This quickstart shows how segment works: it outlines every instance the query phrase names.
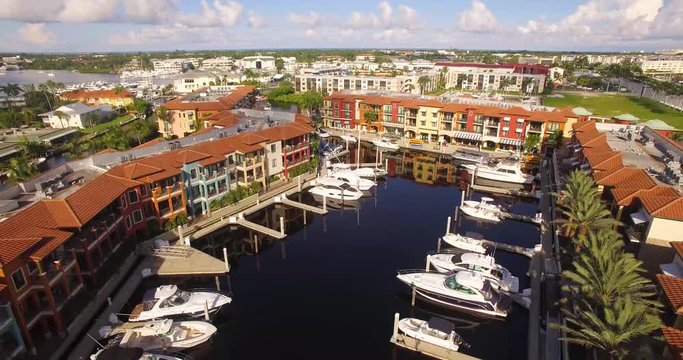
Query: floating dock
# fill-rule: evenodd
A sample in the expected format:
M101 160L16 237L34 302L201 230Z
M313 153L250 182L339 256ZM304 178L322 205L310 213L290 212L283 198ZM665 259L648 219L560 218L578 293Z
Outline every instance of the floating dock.
M229 224L236 224L242 226L251 230L257 232L270 236L274 238L281 239L285 238L286 236L283 229L279 232L259 224L246 220L242 215L237 217L231 217L227 220Z
M148 256L145 260L145 270L151 271L151 274L162 276L213 276L226 274L227 270L224 261L219 260L214 257L199 250L186 246L168 246L170 247L160 249L152 256ZM180 251L184 248L187 251Z
M289 206L297 208L317 214L322 215L326 214L327 210L323 209L313 206L301 203L287 198L286 194L282 194L284 195L274 197L274 203L280 203Z
M530 223L539 226L542 224L542 218L533 217L529 216L514 214L502 211L499 211L499 212L501 219L508 219L517 221Z
M470 185L470 189L479 192L491 193L512 196L529 198L538 200L540 195L536 192L530 192L522 190L508 189L501 188L489 186L479 185Z
M394 329L390 342L397 346L421 353L436 359L445 360L480 360L480 359L463 353L449 350L442 347L412 338L399 333L398 328L399 315L398 312L395 316Z
M530 258L538 251L534 248L527 248L519 246L496 242L484 239L480 239L483 243L492 247L495 249L518 254L526 256Z

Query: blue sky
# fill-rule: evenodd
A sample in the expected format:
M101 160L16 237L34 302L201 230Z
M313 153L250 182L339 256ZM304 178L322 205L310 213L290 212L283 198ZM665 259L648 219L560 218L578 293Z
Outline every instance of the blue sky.
M0 51L145 51L185 49L302 48L420 48L501 49L621 51L626 50L652 50L683 47L683 0L415 0L393 1L384 0L302 1L262 0L258 1L202 0L0 0Z

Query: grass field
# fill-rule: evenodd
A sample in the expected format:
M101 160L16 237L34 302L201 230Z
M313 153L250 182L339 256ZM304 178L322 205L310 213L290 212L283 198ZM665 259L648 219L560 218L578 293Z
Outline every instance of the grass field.
M678 129L683 129L683 112L678 111L668 107L658 102L645 98L638 98L620 95L594 95L585 96L565 93L563 98L545 98L545 105L556 107L583 107L598 116L605 117L610 117L626 113L632 114L644 121L655 119L659 119Z
M82 130L85 134L90 134L101 131L107 128L111 127L120 126L121 123L127 121L133 117L130 115L121 115L110 121L102 123L96 125L91 128L86 128Z

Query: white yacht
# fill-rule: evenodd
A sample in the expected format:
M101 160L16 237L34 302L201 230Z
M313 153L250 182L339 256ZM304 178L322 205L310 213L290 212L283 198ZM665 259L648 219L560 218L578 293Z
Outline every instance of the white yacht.
M116 337L119 347L130 348L140 348L145 351L178 351L194 347L208 341L218 328L207 322L201 321L186 321L174 322L169 319L158 320L145 322L131 322L102 327L98 332L103 339L107 338Z
M385 149L394 151L399 149L399 145L389 140L384 138L379 138L381 139L374 140L373 139L372 144L381 149Z
M330 137L330 134L325 131L325 130L321 128L322 129L318 129L317 134L318 136L322 138L326 138Z
M443 236L442 239L447 244L456 248L470 252L474 252L482 254L485 254L488 250L484 243L479 239L473 237L460 235L460 234L449 233Z
M459 334L455 333L453 323L441 318L433 317L428 321L415 318L406 318L399 320L398 327L399 332L405 336L421 342L429 343L448 350L457 352L464 342Z
M436 304L447 308L463 310L483 315L505 318L508 313L511 303L509 298L495 291L490 282L479 273L464 271L448 274L423 271L400 271L396 278L415 289L418 295Z
M455 271L468 271L479 272L495 286L499 289L507 292L516 293L519 291L519 279L511 274L511 272L504 267L496 263L495 258L491 256L477 253L450 254L448 253L432 254L427 256L427 261L438 271L444 273Z
M506 160L493 164L464 165L464 168L473 171L473 175L480 178L503 182L523 184L530 184L534 180L533 176L522 172L519 161Z
M51 72L47 73L47 76L50 77L54 77L57 75L55 74L56 73Z
M368 179L364 179L359 176L355 173L351 171L337 171L339 172L334 172L319 180L320 181L323 179L330 178L339 180L352 186L359 190L364 191L368 191L377 184L373 181Z
M333 148L328 148L327 150L323 152L323 155L327 157L334 157L344 151L344 148L341 146L337 146Z
M371 179L379 178L383 178L387 176L387 171L381 168L361 167L353 169L350 164L337 163L332 165L331 168L333 172L344 171L350 171L362 178Z
M328 199L346 201L351 201L358 200L363 196L362 192L347 183L337 179L324 177L318 180L318 184L309 190L311 194L324 197Z
M474 150L466 149L459 149L454 152L450 155L455 159L464 162L470 162L480 164L485 164L489 162L490 158L486 153Z
M145 321L154 319L171 318L200 318L204 316L205 308L208 308L209 313L215 313L219 311L223 305L229 304L232 299L225 294L215 291L206 290L198 291L184 291L173 285L164 285L147 291L143 297L143 302L135 306L129 317L129 321Z
M494 199L487 197L482 197L479 201L471 200L467 200L463 201L463 207L469 207L479 209L483 209L488 210L494 212L498 212L502 210L500 206L492 203Z
M188 357L179 357L182 355L177 356L166 354L157 354L145 352L139 348L124 348L116 346L112 347L107 347L98 351L94 354L90 356L90 360L184 360Z
M357 141L355 137L351 135L341 135L340 138L345 141L349 143L356 143Z
M471 217L478 219L496 223L501 221L501 210L494 205L489 203L484 202L484 206L479 206L483 203L475 202L463 202L463 206L459 208L463 213Z

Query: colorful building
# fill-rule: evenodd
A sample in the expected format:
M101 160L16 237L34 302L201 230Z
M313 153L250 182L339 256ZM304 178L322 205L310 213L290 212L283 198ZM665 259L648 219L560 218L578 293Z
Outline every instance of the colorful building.
M62 99L86 103L86 104L96 106L105 105L109 105L116 108L120 107L124 107L133 103L135 98L134 95L126 91L104 90L95 90L91 91L81 90L66 91L58 96Z

